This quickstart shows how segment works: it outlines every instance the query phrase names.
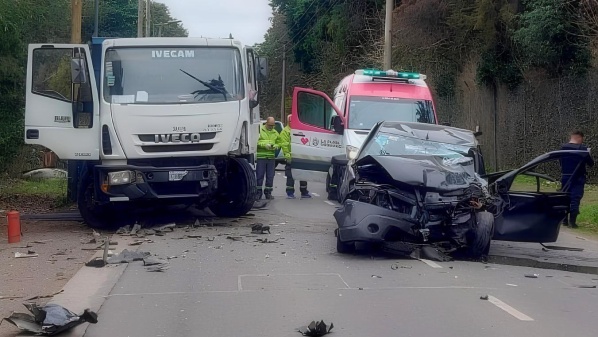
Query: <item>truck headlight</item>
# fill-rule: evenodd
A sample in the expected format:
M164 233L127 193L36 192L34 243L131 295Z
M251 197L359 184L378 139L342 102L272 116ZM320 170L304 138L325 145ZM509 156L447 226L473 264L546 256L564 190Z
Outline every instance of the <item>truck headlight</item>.
M359 151L359 148L349 145L347 145L346 148L346 154L348 159L351 160L355 159L356 158Z
M122 185L129 184L135 181L135 176L136 178L135 172L131 171L119 171L115 172L112 172L108 173L108 184L111 185Z

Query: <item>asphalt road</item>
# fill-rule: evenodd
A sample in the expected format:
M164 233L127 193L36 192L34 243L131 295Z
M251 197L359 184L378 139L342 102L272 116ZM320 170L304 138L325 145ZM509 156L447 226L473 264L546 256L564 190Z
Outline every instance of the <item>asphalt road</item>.
M282 175L277 175L275 199L267 210L255 211L255 219L243 220L226 225L193 229L193 233L204 237L197 239L182 239L187 233L178 229L138 248L164 257L177 256L169 262L170 269L162 273L146 272L141 262L129 263L98 312L99 323L87 327L85 337L116 336L259 336L270 337L299 336L298 327L320 319L335 324L331 336L385 337L392 336L596 336L598 329L598 289L577 288L581 285L596 285L598 276L528 268L467 262L435 262L406 259L391 259L365 252L348 256L336 254L333 212L336 204L327 202L323 185L309 185L314 198L310 200L288 200L284 198L284 183ZM271 225L271 235L248 236L253 221ZM276 243L260 243L255 240L265 238ZM243 241L233 241L227 236L240 236ZM538 278L526 278L525 274L538 274Z

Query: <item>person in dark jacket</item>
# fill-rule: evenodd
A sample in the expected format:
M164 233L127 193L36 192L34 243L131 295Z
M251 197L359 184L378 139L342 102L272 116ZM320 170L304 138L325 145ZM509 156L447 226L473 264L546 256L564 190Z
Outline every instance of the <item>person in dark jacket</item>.
M565 218L564 225L573 228L577 228L577 217L579 213L580 200L583 198L587 172L586 166L593 167L594 162L591 156L586 157L585 159L577 156L570 156L561 159L561 168L562 172L561 183L563 189L565 189L569 183L567 191L570 193L571 203L568 218ZM561 150L575 150L590 151L589 147L583 144L584 138L583 132L576 130L571 133L569 142L562 145Z

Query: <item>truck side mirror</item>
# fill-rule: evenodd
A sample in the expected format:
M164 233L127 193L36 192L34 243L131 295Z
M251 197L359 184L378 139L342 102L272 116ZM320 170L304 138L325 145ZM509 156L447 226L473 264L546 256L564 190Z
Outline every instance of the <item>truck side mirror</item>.
M338 134L343 134L344 132L344 127L343 122L340 116L336 115L338 116L333 116L332 121L334 132Z
M73 84L82 84L87 83L86 72L86 68L85 59L79 58L75 58L71 59L71 79Z
M266 80L268 76L268 63L267 59L262 57L258 57L257 60L257 68L256 72L258 75L259 80Z

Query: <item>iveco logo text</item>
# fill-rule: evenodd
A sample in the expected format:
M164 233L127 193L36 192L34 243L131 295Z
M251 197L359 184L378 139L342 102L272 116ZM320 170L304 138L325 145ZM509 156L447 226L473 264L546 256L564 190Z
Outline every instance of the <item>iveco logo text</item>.
M200 133L178 133L176 134L167 134L155 135L155 143L172 143L187 142L196 143L200 141Z
M193 58L195 57L194 52L194 50L153 50L152 53L152 58Z

